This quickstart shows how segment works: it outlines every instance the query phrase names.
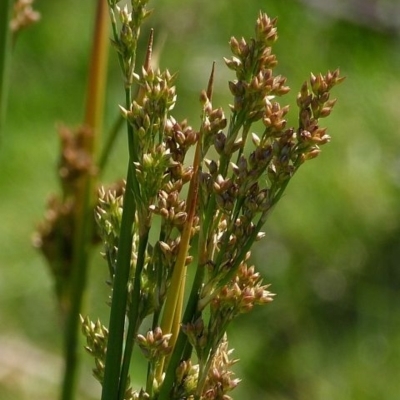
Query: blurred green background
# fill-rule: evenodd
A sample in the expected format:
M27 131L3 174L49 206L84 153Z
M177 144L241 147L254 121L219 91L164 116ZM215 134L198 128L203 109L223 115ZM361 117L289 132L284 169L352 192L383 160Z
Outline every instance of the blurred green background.
M397 1L368 1L220 0L208 3L202 0L166 0L150 2L155 10L143 33L153 26L156 30L156 46L163 42L160 65L179 72L177 106L174 114L179 121L187 116L194 127L199 123L198 93L206 84L212 61L218 62L214 103L227 109L229 98L227 83L233 76L224 65L221 57L229 55L228 39L233 35L251 37L259 9L279 18L278 27L280 38L275 48L279 61L278 72L286 76L292 89L287 101L294 106L297 90L310 73L340 67L347 80L332 93L339 99L332 116L325 121L333 140L318 158L306 164L295 177L265 228L267 236L253 251L254 262L277 295L273 303L241 318L229 331L231 344L240 360L236 368L237 375L244 380L232 394L235 399L398 400L400 395L400 145L400 6ZM31 245L31 235L42 218L49 193L57 192L56 169L58 151L57 124L63 122L75 127L81 122L95 1L54 2L38 0L35 7L42 13L42 20L20 36L13 55L8 118L0 149L0 398L17 400L56 399L61 375L62 326L57 311L50 274L44 261ZM86 310L94 320L97 316L107 319L107 271L99 256L94 256ZM106 122L108 128L117 114L123 95L115 54L111 50ZM83 354L79 399L96 399L100 388L91 376L92 360ZM107 182L124 175L127 148L122 134L109 168Z

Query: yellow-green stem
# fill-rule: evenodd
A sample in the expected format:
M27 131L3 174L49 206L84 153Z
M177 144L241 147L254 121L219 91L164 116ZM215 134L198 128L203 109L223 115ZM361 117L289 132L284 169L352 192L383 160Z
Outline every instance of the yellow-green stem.
M95 177L88 173L81 185L80 191L76 197L75 224L75 232L72 269L69 294L71 307L68 311L65 335L65 369L61 394L61 400L69 400L73 399L76 387L77 375L80 316L86 284L86 279L93 232L93 222ZM98 0L93 39L93 45L89 71L89 80L87 90L87 98L84 123L93 133L84 145L87 152L95 159L94 155L101 128L102 115L104 107L106 73L107 71L108 39L107 35L108 17L107 8L104 0Z
M179 250L166 300L161 323L161 328L164 334L175 332L179 332L180 317L182 310L177 310L179 300L184 294L180 292L184 290L184 280L186 269L186 258L189 250L193 221L196 213L199 184L199 170L201 154L201 140L199 139L197 145L193 165L193 178L190 183L186 204L187 218L182 234ZM160 362L157 371L156 376L160 381L164 368L164 362ZM177 335L171 337L170 344L174 347L177 339Z

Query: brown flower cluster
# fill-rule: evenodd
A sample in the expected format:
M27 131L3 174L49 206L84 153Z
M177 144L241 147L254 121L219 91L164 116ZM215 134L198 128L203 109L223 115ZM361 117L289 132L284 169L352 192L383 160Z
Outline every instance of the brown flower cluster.
M234 375L231 369L232 367L238 360L229 358L234 350L228 348L228 342L225 336L219 345L208 372L201 398L203 400L230 400L233 398L227 394L235 388L237 387L241 380L233 377Z
M11 30L15 33L25 28L26 28L40 20L40 13L34 10L32 6L33 0L19 0L14 3L13 18L10 23Z
M270 285L262 285L262 279L259 273L255 271L254 266L249 267L244 260L240 265L235 276L232 281L221 289L216 297L211 301L211 310L213 317L217 320L227 321L232 320L240 314L250 312L255 305L262 305L273 301L273 294L266 290ZM249 251L246 256L246 260L251 257Z
M297 103L299 107L299 128L297 132L297 151L300 163L317 156L320 152L320 146L328 142L331 138L326 133L326 128L320 128L318 119L327 117L331 114L332 109L336 102L336 99L330 99L330 90L336 85L343 81L345 77L341 77L338 69L332 72L328 71L326 75L318 74L317 76L311 74L309 84L305 81L297 98Z
M266 102L270 96L278 96L286 94L290 89L285 85L286 79L280 75L274 76L272 70L277 64L276 56L272 52L272 46L277 39L276 19L270 19L267 15L260 12L256 25L256 37L248 42L243 38L238 40L232 36L230 44L233 55L232 59L225 59L226 65L236 73L237 80L233 82L229 82L229 87L231 92L234 97L234 103L231 107L232 111L244 113L248 123L259 120L263 116Z
M172 335L173 334L169 334L163 335L161 328L157 327L153 330L149 330L145 336L140 334L138 334L136 339L142 352L147 359L157 359L161 356L167 355L171 352L172 348L169 344L169 341Z
M92 141L93 132L84 126L73 130L61 125L59 132L61 150L58 165L58 178L61 188L61 196L54 195L49 199L44 220L39 226L34 236L33 244L44 254L55 280L56 293L58 297L61 309L64 311L68 310L70 301L68 289L72 268L74 241L77 233L77 215L79 215L81 205L81 197L86 178L97 175L97 169L94 164L92 157L87 149L87 143ZM98 243L99 237L95 231L92 239L93 243Z
M228 348L228 342L225 337L219 344L214 356L207 367L207 373L204 380L204 385L200 394L198 385L199 377L199 373L202 366L198 364L194 364L189 360L185 361L181 361L176 371L176 385L172 397L174 399L182 399L182 398L194 400L196 398L203 400L229 400L233 399L227 394L231 391L240 383L240 379L234 378L234 374L231 369L238 360L229 358L234 350Z
M232 113L226 132L224 131L226 120L221 109L213 109L209 91L202 93L201 101L203 106L203 126L210 127L210 116L218 116L214 129L200 129L201 141L214 148L220 158L203 160L207 169L201 172L200 197L199 265L205 269L203 285L199 288L196 312L190 321L185 321L182 328L188 341L195 350L201 365L210 365L223 338L228 324L242 313L248 312L256 305L269 303L274 298L255 269L247 264L253 243L263 236L261 230L271 209L280 199L288 183L302 163L318 154L320 146L328 141L325 128L319 127L319 119L329 115L335 103L330 97L330 90L342 81L338 70L317 76L311 75L309 91L307 82L303 85L298 96L299 127L287 127L288 106L275 101L275 96L283 96L289 92L285 78L272 72L278 63L271 47L277 39L276 21L261 13L257 20L255 38L250 40L232 38L230 42L233 57L225 60L227 66L236 72L236 80L228 83L233 97ZM198 372L198 389L206 383L205 372L201 367ZM249 134L253 123L260 120L263 125L261 132ZM224 398L215 391L209 391L211 398ZM204 157L209 147L204 145L203 152ZM210 311L208 317L205 311L209 305Z

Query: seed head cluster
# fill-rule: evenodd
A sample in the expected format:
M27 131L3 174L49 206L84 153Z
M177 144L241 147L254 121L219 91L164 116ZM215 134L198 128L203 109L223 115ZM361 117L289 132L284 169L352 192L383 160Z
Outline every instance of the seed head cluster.
M135 72L136 47L141 23L149 13L145 8L147 1L133 0L131 9L118 7L118 1L108 0L114 31L114 44L118 53L126 87L136 84L138 95L120 109L127 122L130 162L128 178L119 193L100 189L96 215L112 282L117 278L126 193L133 196L132 250L129 277L125 287L128 293L126 308L127 330L124 346L128 349L137 344L148 363L147 381L140 390L131 389L129 378L120 377L125 386L119 388L127 399L181 400L231 399L230 392L239 384L231 369L236 360L232 360L226 333L228 326L241 315L252 311L255 306L269 304L274 297L251 261L251 250L255 242L265 237L262 229L271 210L281 198L289 182L302 164L318 155L321 147L330 139L320 121L331 113L336 101L330 98L330 91L343 80L338 70L310 76L309 80L303 84L297 96L298 126L288 127L289 106L277 100L289 93L286 77L274 74L278 62L272 48L277 39L277 21L260 12L256 21L254 39L230 38L232 56L224 62L236 75L226 86L232 96L228 118L222 108L213 106L214 65L207 88L200 93L201 117L198 128L194 128L185 120L179 122L171 115L177 99L175 84L176 75L150 67L151 38L147 57L139 73ZM88 350L96 359L95 376L106 386L107 381L102 369L107 345L107 330L85 318L83 324ZM186 303L184 295L187 270L193 271L193 282L188 290Z

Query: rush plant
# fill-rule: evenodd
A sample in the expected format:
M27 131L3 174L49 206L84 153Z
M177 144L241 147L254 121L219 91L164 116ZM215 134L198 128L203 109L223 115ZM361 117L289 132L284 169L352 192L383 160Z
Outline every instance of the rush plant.
M111 290L111 306L109 326L81 316L82 330L86 338L86 349L95 359L94 375L102 386L102 400L158 399L230 399L230 393L239 383L232 370L233 360L226 329L242 314L250 312L254 306L269 304L274 297L251 262L251 251L255 242L263 239L263 227L274 206L278 203L294 175L303 164L319 155L320 147L331 140L320 121L331 113L336 101L330 98L330 90L343 80L338 70L324 74L311 74L297 95L297 126L288 127L286 119L290 107L279 99L290 93L284 76L274 74L278 62L272 48L278 37L276 21L262 12L258 14L252 39L230 38L231 55L224 63L236 76L226 85L232 96L231 104L225 109L213 105L214 65L210 66L210 77L199 97L200 120L191 125L187 120L177 121L172 114L177 97L175 86L176 74L152 67L153 31L150 36L145 61L138 67L137 50L141 26L150 14L147 8L148 0L132 0L129 5L119 6L117 0L108 0L113 45L122 73L121 87L125 94L125 103L119 107L126 126L127 149L129 156L125 181L111 189L100 188L94 199L90 193L106 158L101 156L96 164L91 156L93 129L62 130L64 149L64 201L54 201L59 224L42 230L41 248L52 250L45 236L55 227L70 230L58 232L59 237L81 230L79 238L71 241L72 257L79 267L86 263L87 254L80 244L102 241L104 258L107 265ZM83 290L70 291L78 281L66 285L61 273L70 267L59 263L61 255L52 253L53 270L58 278L58 295L67 315L75 315L70 321L72 333L80 303L74 305L74 296ZM147 362L147 378L138 389L131 386L130 367L134 346L138 346ZM93 206L97 228L88 223ZM188 269L194 277L190 284L186 279ZM88 125L96 127L95 119Z

